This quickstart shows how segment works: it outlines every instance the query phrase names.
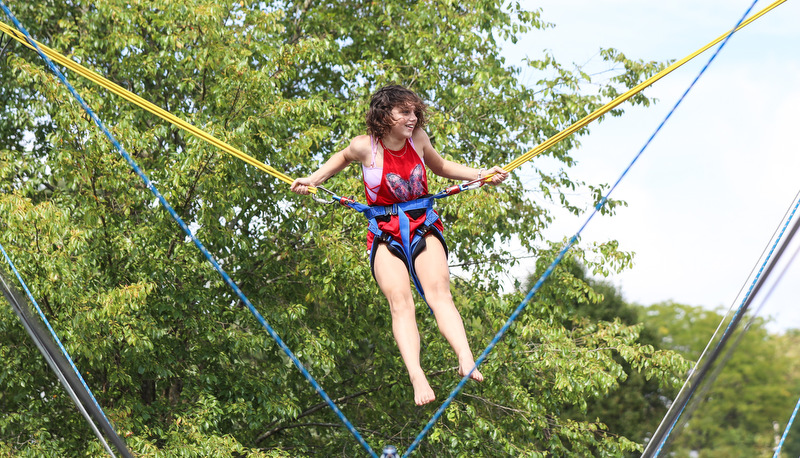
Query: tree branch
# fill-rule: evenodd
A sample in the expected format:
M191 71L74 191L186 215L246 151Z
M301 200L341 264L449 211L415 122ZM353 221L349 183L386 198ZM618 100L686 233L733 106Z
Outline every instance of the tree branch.
M371 388L352 394L340 397L332 401L338 405L344 405L347 401L387 388L392 387L401 382L393 382L388 384L382 384L376 387ZM267 438L284 430L297 427L318 425L315 423L303 423L299 424L287 425L275 427L256 438L255 443L258 444ZM327 402L321 402L307 409L292 420L297 420L313 413L327 406ZM426 375L430 378L436 377L445 373L454 371L458 369L456 366L451 368L435 371ZM276 421L268 425L271 427L280 421ZM374 431L366 431L375 434L379 434ZM339 426L344 426L341 424L333 424Z
M233 102L232 102L228 113L225 119L224 124L225 129L227 130L230 122L234 114L235 108L238 103L240 95L242 91L242 87L240 83L237 87Z
M190 203L200 178L203 174L207 170L211 160L214 156L214 153L209 153L205 162L197 172L195 175L193 182L187 191L184 199L178 214L185 218L185 214L188 210L189 203ZM183 238L183 234L179 232L172 240L168 249L167 258L171 259L175 247L178 241Z
M0 59L4 55L7 49L9 49L9 45L14 41L10 36L6 40L5 44L1 43L3 42L2 38L0 38L0 45L2 45L2 49L0 49Z
M302 6L298 10L293 24L294 28L293 35L289 41L290 44L296 44L300 37L298 30L300 21L303 16L307 12L311 5L312 0L305 0Z
M383 389L383 385L380 386L361 391L350 395L343 396L332 401L336 404L343 404L352 399ZM275 434L283 430L303 425L302 423L297 425L289 425L276 427L264 433L257 438L256 437L255 443L257 444L270 436ZM298 415L295 420L305 417L327 406L327 402L321 402L307 409ZM276 421L269 425L272 426L279 422ZM387 385L392 387L394 383Z
M326 427L337 428L344 427L344 424L340 423L330 423L312 422L307 423L300 423L279 428L280 430L284 430L288 429L306 427ZM374 430L369 430L363 429L362 432L381 437L386 438L391 438L395 440L400 440L405 441L414 439L412 437L405 437L391 436L383 434L378 431Z

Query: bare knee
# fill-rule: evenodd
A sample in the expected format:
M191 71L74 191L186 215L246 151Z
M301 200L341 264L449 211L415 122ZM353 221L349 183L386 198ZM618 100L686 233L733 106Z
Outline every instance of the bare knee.
M395 293L388 293L386 296L390 306L390 310L393 316L403 316L414 315L415 309L413 298L409 292L397 292Z
M449 279L443 279L442 281L438 281L433 283L428 286L425 292L426 300L431 304L450 304L454 302L451 293Z

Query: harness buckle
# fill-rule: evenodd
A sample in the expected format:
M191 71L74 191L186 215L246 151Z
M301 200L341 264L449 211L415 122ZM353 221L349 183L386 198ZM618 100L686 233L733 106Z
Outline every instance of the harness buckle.
M381 234L375 238L377 241L386 243L390 243L392 239L390 235L388 233L381 231Z

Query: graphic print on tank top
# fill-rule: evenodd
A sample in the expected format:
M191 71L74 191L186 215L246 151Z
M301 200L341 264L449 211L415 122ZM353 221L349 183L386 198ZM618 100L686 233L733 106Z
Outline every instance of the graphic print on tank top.
M422 164L417 164L412 170L408 180L403 179L401 176L395 173L387 173L385 176L385 181L390 191L399 202L404 202L412 200L422 196L426 193L425 172Z
M407 139L402 151L399 155L391 152L384 154L382 168L375 167L375 158L378 152L377 145L381 146L387 151L380 140L372 144L373 163L368 167L363 167L363 174L366 198L369 205L385 206L414 200L428 194L428 185L424 161L417 152L411 139ZM401 241L401 237L398 216L394 215L386 220L382 219L377 222L379 229L397 241ZM414 232L424 225L426 220L425 212L417 217L409 215L410 231L412 240L419 235ZM371 249L375 234L367 230L367 248ZM441 220L437 220L434 225L441 233L444 229Z

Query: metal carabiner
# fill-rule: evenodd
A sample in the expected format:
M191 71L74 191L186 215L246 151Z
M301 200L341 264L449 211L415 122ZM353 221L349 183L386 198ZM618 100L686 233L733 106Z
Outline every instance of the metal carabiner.
M388 445L384 447L383 452L381 456L381 458L397 458L399 457L399 453L396 447L392 445Z
M324 199L320 197L318 193L314 193L316 194L312 194L312 197L316 202L324 204L330 204L337 203L338 201L334 199ZM336 196L336 194L329 190L321 186L316 186L316 189L325 191L333 196Z

